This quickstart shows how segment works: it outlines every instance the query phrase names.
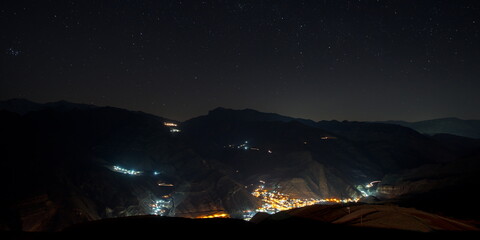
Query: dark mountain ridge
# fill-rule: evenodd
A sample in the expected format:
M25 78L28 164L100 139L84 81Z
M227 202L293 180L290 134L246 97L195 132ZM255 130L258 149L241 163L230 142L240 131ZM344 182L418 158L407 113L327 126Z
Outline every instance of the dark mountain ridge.
M30 101L26 99L12 99L4 101L0 101L0 110L4 110L17 113L23 115L30 112L42 110L47 109L53 109L63 111L67 111L73 109L89 109L96 108L97 106L86 104L73 103L62 100L61 101L45 103L43 104Z

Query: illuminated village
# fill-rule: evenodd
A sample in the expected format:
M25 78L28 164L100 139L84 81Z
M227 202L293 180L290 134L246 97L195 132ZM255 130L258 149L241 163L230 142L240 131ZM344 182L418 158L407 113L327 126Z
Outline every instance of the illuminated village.
M173 205L173 203L171 199L167 198L163 199L156 200L150 205L151 209L151 213L152 215L167 216L171 209Z
M271 214L295 208L299 208L316 204L331 204L344 203L357 202L359 198L349 198L345 199L329 198L322 199L310 198L299 198L291 197L289 194L278 191L282 187L278 186L272 189L268 188L265 181L260 180L258 186L250 193L255 197L261 200L261 206L253 210L247 210L243 212L243 220L250 220L257 212L263 212ZM169 214L173 207L173 199L169 196L163 196L162 199L156 200L153 203L149 204L151 214L156 215L165 216ZM142 171L127 169L117 166L112 166L111 170L124 174L137 176L143 174ZM226 213L215 213L215 214L199 216L198 218L228 218L231 216ZM171 184L160 182L158 186L174 186ZM380 181L375 181L365 186L368 188ZM246 141L245 144L241 145L239 148L243 149L248 148ZM156 171L152 175L157 175L160 173ZM368 194L364 191L361 191L364 195Z
M265 181L260 181L261 184L252 192L252 195L256 197L261 199L262 205L254 211L245 211L245 219L247 220L257 212L265 212L271 214L277 213L277 212L291 209L295 208L299 208L316 204L341 203L345 203L356 202L360 199L356 198L341 199L333 198L319 199L311 198L303 199L290 197L289 195L274 189L269 191L265 186Z
M132 175L140 175L144 172L131 169L127 169L119 166L113 166L112 169L113 171L118 172L123 174Z
M178 124L170 122L164 122L164 126L168 127L171 133L178 133L182 131L178 128Z

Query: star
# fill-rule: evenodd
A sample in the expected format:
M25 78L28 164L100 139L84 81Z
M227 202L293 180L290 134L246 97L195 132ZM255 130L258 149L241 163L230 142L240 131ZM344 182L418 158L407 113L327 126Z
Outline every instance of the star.
M11 56L15 56L15 57L20 55L22 52L19 50L11 47L7 49L6 52L7 54Z

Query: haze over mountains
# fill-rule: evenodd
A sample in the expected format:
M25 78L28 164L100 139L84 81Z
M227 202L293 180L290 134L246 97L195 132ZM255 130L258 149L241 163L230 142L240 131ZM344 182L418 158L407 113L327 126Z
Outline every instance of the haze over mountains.
M405 123L388 123L322 121L318 122L250 110L215 109L206 114L181 123L158 116L116 108L61 102L41 104L19 99L0 102L1 139L1 185L3 190L0 228L31 231L59 230L77 223L106 218L151 214L177 217L228 216L241 219L263 206L263 201L251 193L260 187L280 192L294 199L364 199L366 195L449 216L478 220L479 210L469 209L464 203L478 184L480 140L473 138L479 131L477 122L452 119L430 121L433 127L428 127L429 121L404 128ZM379 181L372 189L364 187L373 181ZM438 124L444 120L449 124ZM470 126L462 128L452 126Z
M450 134L466 137L480 139L480 120L464 120L457 118L440 118L442 119L437 119L421 121L417 122L393 121L388 121L384 123L395 124L411 128L421 133L432 135L441 133Z

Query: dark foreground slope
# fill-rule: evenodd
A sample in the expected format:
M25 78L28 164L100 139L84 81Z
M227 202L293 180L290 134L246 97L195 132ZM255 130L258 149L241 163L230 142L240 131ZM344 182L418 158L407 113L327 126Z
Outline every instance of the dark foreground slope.
M81 223L64 228L59 232L47 234L32 234L17 232L10 233L10 236L24 239L34 239L38 237L81 238L94 236L111 238L131 236L137 238L151 237L192 238L224 239L233 237L242 239L263 238L273 239L278 238L292 238L299 239L315 237L355 238L376 237L374 238L402 239L409 237L425 239L435 239L448 237L458 239L474 239L480 236L479 227L462 221L425 212L410 208L405 208L392 205L368 204L348 204L346 205L315 205L281 212L271 215L264 213L259 213L249 222L238 219L217 218L209 219L195 219L174 217L142 216L111 218Z
M368 238L403 239L407 238L432 239L444 238L467 239L474 239L479 237L478 231L465 230L459 231L446 231L440 230L429 232L424 232L394 229L360 226L352 226L345 224L334 224L301 217L294 217L278 220L266 220L260 223L254 223L236 219L194 219L152 216L136 216L111 219L104 219L75 225L56 233L30 233L20 232L0 233L0 235L4 235L18 239L56 238L63 239L83 239L91 237L102 238L120 238L131 237L137 239L143 238L162 237L188 239L192 238L225 239L237 238L246 239L308 239L313 237L324 238Z
M411 208L406 208L393 205L371 204L348 204L346 205L316 205L284 211L272 215L255 217L250 221L258 223L274 223L286 221L298 221L298 219L306 219L322 223L329 223L337 225L346 226L364 227L375 229L392 229L405 231L424 232L447 231L479 231L478 227L464 222Z
M225 234L235 233L235 236L249 239L254 236L271 238L291 236L302 237L311 237L311 234L326 236L349 236L404 237L439 237L441 233L444 236L470 236L474 234L478 235L478 228L460 221L412 209L388 205L353 204L353 205L334 205L324 206L318 205L286 211L275 214L252 219L252 221L248 222L236 219L191 219L149 216L109 219L80 224L64 229L65 233L91 233L95 232L112 233L126 233L130 232L147 233L159 232L164 233L169 232L173 228L188 229L192 231L176 233L177 237L195 232L195 237L225 238Z

